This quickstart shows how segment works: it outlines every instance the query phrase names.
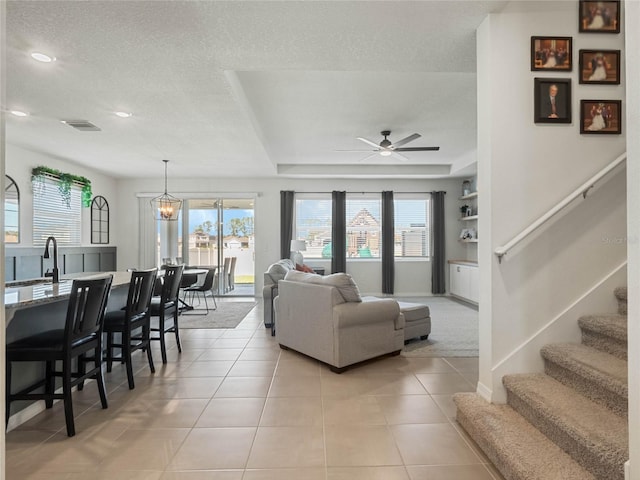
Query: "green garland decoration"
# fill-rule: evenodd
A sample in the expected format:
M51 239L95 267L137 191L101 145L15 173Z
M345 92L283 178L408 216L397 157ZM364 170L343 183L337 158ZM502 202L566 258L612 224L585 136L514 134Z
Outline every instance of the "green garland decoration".
M71 188L73 184L77 184L81 186L82 207L90 207L92 199L92 194L91 181L85 177L75 175L58 170L43 166L39 166L32 169L31 176L33 191L42 191L45 187L45 178L48 177L57 180L58 184L58 189L63 200L67 207L70 208L71 194Z

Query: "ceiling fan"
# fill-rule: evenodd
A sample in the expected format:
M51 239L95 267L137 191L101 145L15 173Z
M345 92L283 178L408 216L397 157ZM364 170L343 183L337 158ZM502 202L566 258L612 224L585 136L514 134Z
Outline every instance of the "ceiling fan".
M385 137L379 144L362 137L357 137L357 139L375 148L374 152L360 161L364 161L371 157L376 155L387 156L391 156L404 161L408 160L408 158L400 153L398 152L419 151L437 151L441 148L439 146L423 147L400 147L421 137L421 134L415 133L393 143L387 138L392 132L389 130L385 130L380 133ZM370 151L368 150L340 150L343 151Z

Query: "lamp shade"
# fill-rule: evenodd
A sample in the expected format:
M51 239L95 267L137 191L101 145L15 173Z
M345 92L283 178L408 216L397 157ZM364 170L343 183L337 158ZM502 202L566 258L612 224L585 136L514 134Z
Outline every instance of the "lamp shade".
M290 249L293 252L306 251L306 242L303 240L291 240Z

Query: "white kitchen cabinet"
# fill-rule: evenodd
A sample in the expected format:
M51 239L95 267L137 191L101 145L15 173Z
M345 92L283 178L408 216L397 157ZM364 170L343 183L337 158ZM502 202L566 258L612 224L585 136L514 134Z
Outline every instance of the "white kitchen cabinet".
M468 301L475 303L479 303L479 278L477 265L470 262L463 262L457 263L452 261L450 264L450 294Z

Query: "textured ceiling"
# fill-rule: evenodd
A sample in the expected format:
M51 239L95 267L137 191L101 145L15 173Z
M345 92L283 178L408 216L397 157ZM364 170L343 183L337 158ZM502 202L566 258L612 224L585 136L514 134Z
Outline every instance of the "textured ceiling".
M367 147L354 138L360 136L379 142L381 129L392 129L391 141L418 131L423 137L406 146L440 145L440 152L411 152L404 168L416 175L455 170L474 161L475 153L475 29L488 13L502 9L506 1L345 2L155 1L11 1L7 3L7 108L28 111L30 117L7 117L7 142L98 169L117 177L162 176L161 158L169 158L173 177L295 174L300 167L313 177L326 169L325 164L337 164L345 175L366 172L366 164L375 164L378 177L393 170L398 161L383 157L359 161L368 154L334 151ZM79 132L59 122L63 119L88 120L103 129L99 132ZM58 57L55 63L40 64L29 57L31 51L42 51ZM134 117L120 120L113 111L133 111Z

